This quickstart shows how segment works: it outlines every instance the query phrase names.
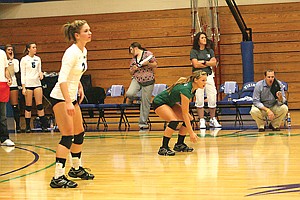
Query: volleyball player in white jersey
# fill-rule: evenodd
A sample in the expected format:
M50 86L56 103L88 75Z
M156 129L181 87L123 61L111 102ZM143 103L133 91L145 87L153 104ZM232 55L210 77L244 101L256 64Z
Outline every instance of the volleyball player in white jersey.
M7 44L5 47L5 51L7 56L8 64L8 70L11 76L12 82L12 83L10 86L10 103L13 109L13 111L15 122L16 127L16 132L19 133L21 132L20 123L20 110L18 106L19 101L18 103L19 92L16 75L15 74L19 72L19 61L15 58L14 57L14 50L12 45L11 44Z
M58 80L50 95L57 124L62 135L62 137L58 145L56 153L56 161L55 174L49 185L53 188L73 188L77 187L77 183L66 178L65 173L65 165L67 156L71 151L72 161L72 166L68 174L71 178L80 178L86 180L93 179L94 175L89 173L82 167L81 158L82 146L84 138L84 127L83 127L81 111L78 103L81 103L84 97L83 87L80 81L82 74L87 70L87 50L85 47L87 43L91 41L91 36L92 34L89 26L85 20L75 20L74 22L65 24L64 27L64 33L66 40L75 42L65 51L62 60L61 68L60 70ZM77 102L77 94L79 97L79 102Z
M47 121L44 115L44 110L42 102L43 92L41 82L43 78L43 74L41 68L41 58L35 55L37 51L37 47L35 43L27 43L24 52L24 57L22 58L20 63L21 71L22 94L25 96L25 104L26 102L25 111L25 115L26 127L25 132L29 133L31 132L30 123L31 118L32 100L34 94L37 109L37 113L42 123L42 130L47 132Z

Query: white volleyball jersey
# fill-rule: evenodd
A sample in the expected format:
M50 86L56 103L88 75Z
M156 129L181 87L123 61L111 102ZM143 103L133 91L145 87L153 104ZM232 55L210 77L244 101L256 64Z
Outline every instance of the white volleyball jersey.
M73 101L77 100L78 86L82 75L87 69L87 50L85 47L83 52L78 48L76 44L73 44L66 50L63 56L62 61L61 68L59 74L58 81L52 91L50 95L53 98L57 99L64 100L64 99L60 86L61 83L65 82L67 83L69 95L72 101Z
M25 85L25 87L36 87L41 86L41 83L39 75L41 71L41 59L37 56L29 57L31 56L27 55L22 58L20 63L21 73L21 83Z
M6 53L2 50L0 48L0 82L7 82L7 80L5 76L5 69L7 66L7 58Z
M19 61L16 59L12 59L14 60L8 60L8 65L10 65L10 63L13 63L14 67L14 72L17 73L19 72ZM11 75L12 81L12 83L10 87L18 87L17 82L17 80L15 74L12 76Z

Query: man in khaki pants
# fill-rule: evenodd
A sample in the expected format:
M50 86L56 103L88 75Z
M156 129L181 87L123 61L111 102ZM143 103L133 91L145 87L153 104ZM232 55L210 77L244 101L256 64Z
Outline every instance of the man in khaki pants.
M274 131L279 131L281 123L286 115L288 111L288 107L285 103L286 99L282 83L275 78L275 71L270 69L264 72L265 78L257 83L256 84L253 95L253 105L251 109L250 113L252 117L256 122L259 132L265 131L265 123L266 117L270 123L269 122L269 127Z

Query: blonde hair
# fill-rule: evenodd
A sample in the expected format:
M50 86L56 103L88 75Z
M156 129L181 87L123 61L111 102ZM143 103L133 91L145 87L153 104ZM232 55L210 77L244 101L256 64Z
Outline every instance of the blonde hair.
M181 77L173 84L169 87L167 89L168 92L170 93L173 88L177 85L180 84L184 84L189 82L193 82L196 79L198 79L202 77L203 76L207 76L207 73L201 70L198 70L194 72L193 73L191 76L185 77Z
M64 35L67 41L72 41L76 42L75 33L80 33L80 31L83 25L87 23L87 21L85 20L76 20L71 23L69 23L69 22L63 25L63 29Z
M13 47L12 44L7 44L5 45L5 49L6 51L9 47Z

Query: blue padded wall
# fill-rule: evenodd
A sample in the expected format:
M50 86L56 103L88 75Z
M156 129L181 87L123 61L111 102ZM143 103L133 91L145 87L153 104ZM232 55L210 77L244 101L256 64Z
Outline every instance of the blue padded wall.
M244 41L242 42L241 43L242 63L243 65L243 83L250 82L254 81L254 66L253 49L253 42L251 41Z

